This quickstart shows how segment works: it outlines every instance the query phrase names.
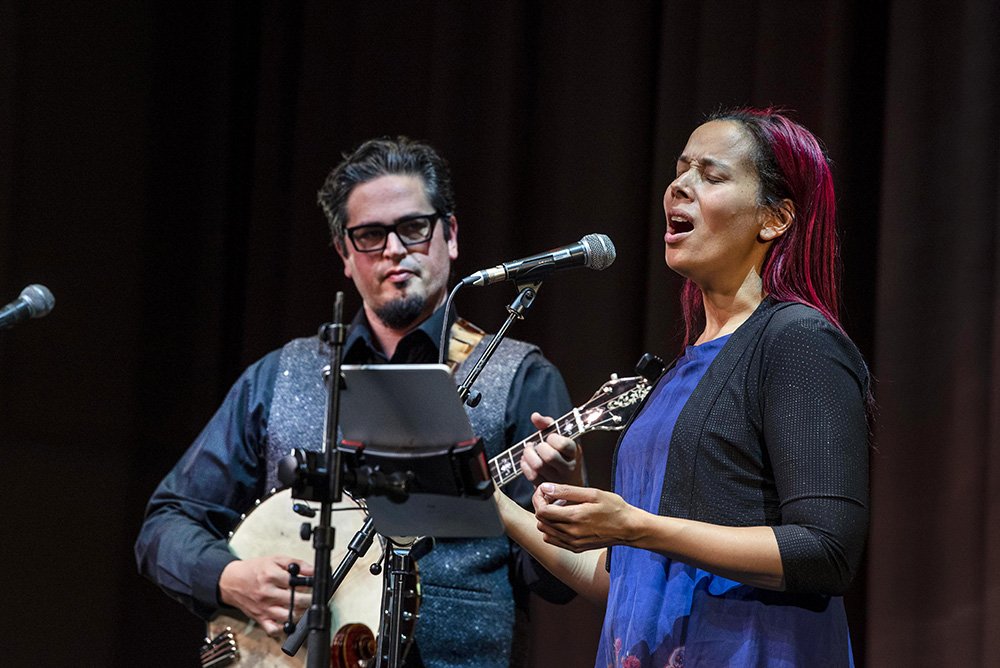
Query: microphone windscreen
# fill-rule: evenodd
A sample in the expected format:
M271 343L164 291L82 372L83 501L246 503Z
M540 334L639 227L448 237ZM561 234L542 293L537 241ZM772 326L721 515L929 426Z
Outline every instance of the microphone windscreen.
M616 250L612 242L609 237L603 234L587 234L581 241L586 250L586 261L585 266L595 270L602 270L610 266L614 261L616 257Z
M29 313L32 318L42 317L48 314L53 308L55 304L55 298L49 289L43 285L39 284L31 284L24 288L19 296L28 305Z

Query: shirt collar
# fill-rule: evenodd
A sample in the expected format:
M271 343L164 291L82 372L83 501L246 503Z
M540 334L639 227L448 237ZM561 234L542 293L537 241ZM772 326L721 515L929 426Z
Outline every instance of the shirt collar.
M382 363L394 361L387 358L375 338L363 307L353 319L345 341L343 358L345 363ZM407 357L412 358L413 350L418 350L428 358L437 361L437 354L444 315L444 306L437 309L416 328L403 337L397 346L395 358L399 358L401 353L406 352ZM456 316L453 310L448 321L454 323Z

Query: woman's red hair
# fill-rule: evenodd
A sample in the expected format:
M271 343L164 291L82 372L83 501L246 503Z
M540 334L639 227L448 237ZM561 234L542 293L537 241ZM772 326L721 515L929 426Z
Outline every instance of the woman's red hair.
M709 121L726 121L739 123L751 141L750 158L759 176L759 204L778 210L789 200L794 206L794 220L786 232L772 243L762 267L762 285L764 293L777 300L803 303L821 312L832 324L842 329L839 319L839 288L840 268L839 245L836 230L836 207L832 176L828 159L818 140L812 133L777 110L745 108L719 112L710 116ZM696 338L703 325L704 307L700 289L689 279L682 290L682 307L686 329L686 341L690 343Z

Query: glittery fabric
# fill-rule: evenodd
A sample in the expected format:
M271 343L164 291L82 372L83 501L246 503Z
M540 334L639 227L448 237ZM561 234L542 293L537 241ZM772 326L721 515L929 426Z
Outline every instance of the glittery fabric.
M282 487L276 476L277 462L294 448L298 448L318 451L322 449L323 429L326 405L326 390L322 380L322 369L330 360L327 352L320 353L320 345L317 337L295 339L286 344L281 351L268 422L267 459L267 482L269 489Z
M505 668L510 664L510 645L515 622L514 601L507 566L510 556L509 540L504 536L493 538L466 540L440 539L434 550L419 563L423 590L423 605L416 633L423 662L428 666L475 666ZM522 360L535 348L522 342L507 339L502 342L473 387L482 393L482 400L476 408L465 407L475 433L483 438L488 459L507 447L503 427L507 398L515 374ZM462 383L493 337L489 336L480 343L456 373L456 383Z
M505 668L511 664L511 640L515 624L514 597L509 578L510 543L505 536L494 538L466 540L438 540L434 550L419 562L422 600L416 635L421 660L429 667L466 666ZM293 340L282 349L268 423L267 474L269 484L276 485L276 462L294 447L321 449L326 391L319 371L328 360L319 350L316 338ZM508 339L503 341L475 384L474 389L482 393L482 400L476 408L466 408L475 433L483 438L488 458L507 448L503 427L507 400L515 374L526 355L538 349L528 344ZM485 337L456 372L456 384L464 380L493 337Z

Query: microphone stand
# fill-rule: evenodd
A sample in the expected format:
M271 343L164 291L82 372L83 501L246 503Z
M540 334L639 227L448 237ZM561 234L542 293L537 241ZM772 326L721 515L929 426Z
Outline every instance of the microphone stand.
M325 466L330 485L322 493L319 524L311 529L315 554L312 601L309 611L309 634L307 662L308 668L328 668L330 659L331 629L331 615L328 603L331 595L330 560L335 531L331 522L332 504L341 501L341 457L335 443L339 425L341 358L346 328L343 322L343 292L337 291L335 301L333 323L322 328L320 336L330 347L330 384L328 392L322 453L325 457Z
M340 502L344 485L341 454L336 445L339 424L342 350L346 336L346 326L342 324L343 293L338 291L335 298L334 321L321 327L319 337L330 346L329 380L322 449L319 453L308 451L294 452L279 465L279 479L292 487L294 498L305 498L320 502L319 524L309 529L315 550L314 576L310 578L298 577L298 564L289 564L293 597L295 586L312 585L313 589L310 607L296 625L291 619L285 625L286 639L281 648L286 655L295 656L308 636L307 668L325 668L329 665L332 625L329 603L336 591L358 559L366 554L376 533L373 518L369 515L348 546L347 552L335 572L331 573L330 557L334 545L335 531L331 521L332 504ZM365 481L372 493L388 494L393 490L392 481L376 477ZM348 482L355 479L356 471Z
M309 636L307 668L328 668L330 659L331 617L328 603L334 591L360 554L364 554L372 540L373 525L370 517L352 542L352 547L335 574L330 574L330 556L334 542L334 529L331 525L332 504L340 501L342 493L341 457L335 443L339 425L341 356L346 329L342 323L343 292L336 294L334 322L321 328L321 339L330 345L330 388L328 394L322 453L329 482L322 490L319 525L312 529L315 558L312 603L302 621L308 620ZM471 388L498 347L514 320L521 319L534 302L542 281L516 283L519 293L507 308L509 315L458 390L459 398L471 407L478 405L481 394L469 399ZM400 628L396 626L388 630L389 639L380 638L378 664L387 661L390 668L396 668L402 659L398 652ZM289 637L281 648L287 655L294 655L302 641L302 631L288 627ZM402 611L398 584L393 584L390 604L391 618L398 620ZM452 299L460 287L459 283L446 302L445 327ZM385 639L392 642L388 656L381 655ZM447 342L442 331L441 356L445 356Z
M375 534L373 517L368 516L347 547L347 552L337 568L329 579L328 596L327 605L358 559L366 554L372 544ZM308 622L311 618L310 611L306 611L296 628L289 633L281 649L287 656L294 656L301 647L311 629L312 624Z

